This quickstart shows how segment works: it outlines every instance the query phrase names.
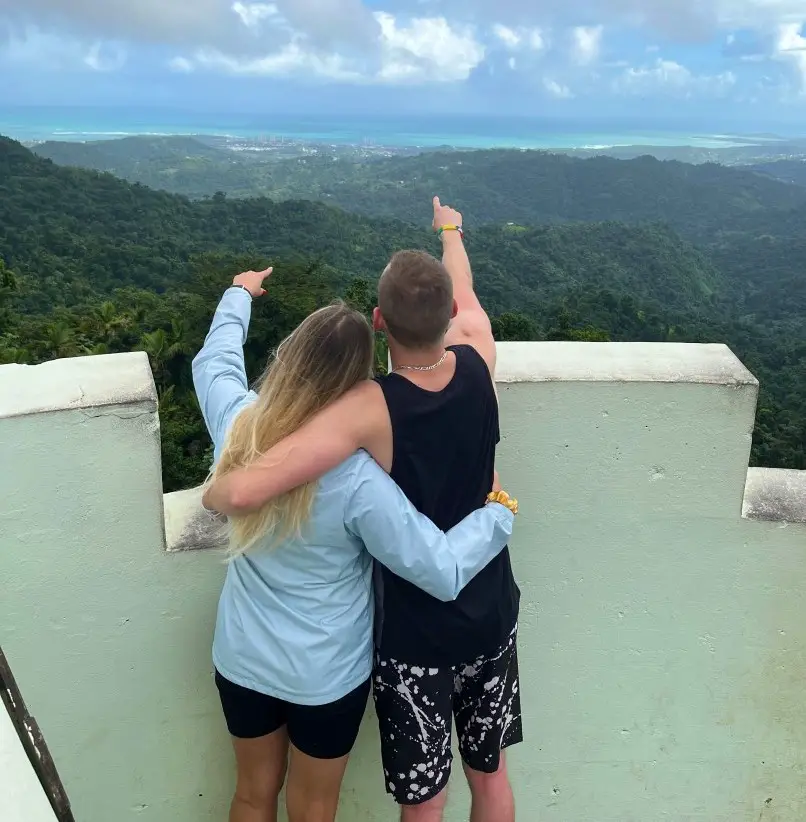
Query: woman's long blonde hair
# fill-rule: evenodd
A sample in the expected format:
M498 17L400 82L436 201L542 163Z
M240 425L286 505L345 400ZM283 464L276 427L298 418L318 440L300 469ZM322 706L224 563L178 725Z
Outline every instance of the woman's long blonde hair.
M319 310L307 317L278 347L259 383L257 400L238 415L228 435L222 455L211 477L211 481L233 471L251 465L275 444L301 427L326 406L343 395L360 382L371 377L374 357L374 336L367 320L362 314L340 302ZM310 514L317 483L307 483L269 502L258 511L230 519L229 556L240 556L263 538L269 538L272 544L299 533Z

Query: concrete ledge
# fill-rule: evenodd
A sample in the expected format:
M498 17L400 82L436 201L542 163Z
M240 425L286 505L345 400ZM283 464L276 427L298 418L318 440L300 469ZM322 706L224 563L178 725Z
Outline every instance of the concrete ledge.
M503 383L563 381L568 382L635 382L690 383L758 387L758 381L726 345L716 344L541 342L504 342L497 344L498 359L496 382Z
M147 355L143 352L128 353L60 359L34 366L14 364L0 366L0 419L63 410L127 405L146 406L144 410L157 411L157 395Z
M749 468L743 506L743 516L748 519L797 523L806 523L806 471L762 468Z
M202 487L165 494L164 505L166 548L168 552L225 548L227 543L226 527L225 522L204 509L201 502Z

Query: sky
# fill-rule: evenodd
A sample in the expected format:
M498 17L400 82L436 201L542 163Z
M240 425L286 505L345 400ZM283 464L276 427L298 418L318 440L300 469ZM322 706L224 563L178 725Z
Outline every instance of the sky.
M194 111L330 114L449 114L546 116L591 123L605 120L722 125L762 134L781 124L806 125L806 0L373 0L276 0L272 2L213 0L0 0L0 106L32 105L177 107Z

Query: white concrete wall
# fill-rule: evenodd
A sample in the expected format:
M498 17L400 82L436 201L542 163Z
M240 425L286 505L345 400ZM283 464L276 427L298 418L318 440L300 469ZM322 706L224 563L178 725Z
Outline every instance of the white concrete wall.
M521 820L575 822L803 822L806 818L806 527L802 522L806 485L802 473L746 472L758 385L722 345L501 344L498 373L503 436L498 463L505 486L522 501L512 551L522 595L521 659L527 742L512 751L511 766ZM0 463L15 466L0 479L4 507L0 540L0 578L12 580L0 603L0 641L51 748L80 822L223 819L233 773L210 676L209 645L221 568L217 552L190 550L219 543L191 493L167 496L167 554L162 534L153 394L134 416L130 401L148 381L141 362L128 361L112 406L100 393L84 393L82 410L56 400L27 415L21 403L0 418ZM394 810L384 795L372 717L365 723L343 793L341 822L393 820ZM85 385L98 360L53 364L45 380L28 371L31 384ZM457 778L446 820L467 820L467 792ZM27 372L0 370L0 398Z
M55 816L37 776L30 762L4 705L0 702L0 819L4 822L55 822Z
M145 353L58 361L38 366L0 366L0 581L0 641L31 714L35 716L54 758L78 822L197 822L201 819L223 819L232 777L231 755L212 680L209 646L224 564L213 551L168 556L165 551L156 394ZM6 777L0 772L0 794Z

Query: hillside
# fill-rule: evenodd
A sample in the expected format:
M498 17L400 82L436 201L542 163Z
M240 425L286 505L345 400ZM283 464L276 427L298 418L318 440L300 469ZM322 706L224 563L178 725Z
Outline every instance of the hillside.
M0 142L0 253L22 279L37 279L59 303L68 305L127 284L159 291L189 282L194 254L225 251L262 257L315 260L335 284L342 286L356 278L377 278L394 250L403 247L437 247L431 232L390 220L372 220L309 201L230 200L222 196L199 202L125 183L111 175L60 167L7 140ZM611 224L599 226L580 225L534 228L488 226L468 234L468 241L480 276L479 287L492 312L507 311L529 303L535 309L570 286L607 284L672 308L686 309L715 292L721 277L693 248L667 229ZM430 197L420 202L418 222L427 225Z
M806 187L806 160L800 159L793 159L791 160L781 160L773 162L755 164L750 168L755 172L768 177L788 183Z
M535 151L497 150L491 151L435 153L358 162L316 156L278 161L227 151L201 155L191 147L165 148L163 156L141 149L136 141L108 148L108 143L85 144L66 162L113 172L127 179L196 198L208 196L219 190L234 196L266 195L278 199L319 199L352 212L419 223L422 205L438 190L447 201L464 203L468 225L511 222L525 224L583 221L665 222L686 236L707 243L716 230L731 226L738 219L770 209L785 211L806 203L806 189L739 167L727 167L714 164L690 165L675 161L660 161L648 156L625 161L603 156L586 159ZM37 147L62 163L73 149ZM106 156L113 150L114 163Z
M162 137L133 136L117 139L85 142L47 141L37 145L35 153L58 164L89 168L94 170L114 172L134 168L139 164L154 162L166 163L204 158L220 161L226 157L224 152L191 137L178 136Z
M372 310L372 286L394 249L438 246L430 231L381 216L364 217L311 201L232 200L220 194L201 202L127 183L111 175L57 166L9 140L0 140L0 361L38 362L60 356L140 349L149 352L160 396L166 489L171 490L202 480L208 464L208 443L189 381L189 360L202 342L215 302L228 278L245 268L275 264L269 297L257 306L246 358L255 377L271 349L310 309L340 294L366 311ZM781 212L763 205L780 186L754 176L759 188L748 186L739 223L748 231L717 230L718 246L707 252L684 240L668 226L616 222L486 225L467 231L478 291L500 339L655 340L727 342L764 381L753 455L757 464L806 469L806 310L806 279L800 265L806 251L806 232L796 210ZM614 203L609 216L639 213L636 205ZM417 222L426 226L431 190L419 205ZM612 192L635 189L639 178ZM667 172L669 164L651 163L648 167ZM657 196L647 210L657 217ZM752 232L777 229L777 237ZM714 198L708 208L718 213Z

